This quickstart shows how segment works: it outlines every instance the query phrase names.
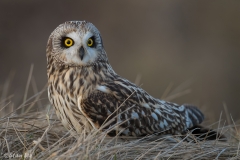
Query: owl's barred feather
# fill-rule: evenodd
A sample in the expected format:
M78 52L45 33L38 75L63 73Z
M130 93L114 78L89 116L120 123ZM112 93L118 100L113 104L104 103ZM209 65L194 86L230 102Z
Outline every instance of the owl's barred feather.
M141 88L116 74L109 63L106 53L103 47L102 39L99 32L95 26L88 22L82 21L73 21L62 24L53 31L49 38L47 46L47 58L48 64L47 68L49 88L48 88L49 100L55 108L57 115L61 120L63 124L67 129L72 130L78 133L82 132L83 128L87 130L103 127L102 129L106 130L117 125L113 132L108 134L112 135L119 132L123 135L132 136L142 136L155 133L164 134L184 134L190 129L192 129L203 121L204 117L203 113L196 107L189 105L179 105L154 98ZM66 37L73 41L73 45L69 47L68 44L64 47Z

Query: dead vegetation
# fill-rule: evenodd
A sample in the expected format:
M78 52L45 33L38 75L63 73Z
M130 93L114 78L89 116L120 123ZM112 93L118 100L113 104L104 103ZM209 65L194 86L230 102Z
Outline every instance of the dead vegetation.
M212 141L192 141L188 142L174 137L164 137L150 141L151 136L138 139L130 139L117 137L113 138L106 136L106 133L102 133L94 130L88 134L82 133L77 139L73 137L63 128L61 124L52 113L54 111L48 112L45 111L39 112L35 112L23 113L19 115L13 114L8 116L2 117L0 121L1 125L1 130L0 134L1 142L1 158L14 157L14 154L24 156L25 159L106 159L183 159L236 159L240 158L239 154L239 139L236 132L231 131L232 126L226 126L222 129L229 130L226 132L231 132L231 138L228 142ZM191 134L186 135L191 137Z

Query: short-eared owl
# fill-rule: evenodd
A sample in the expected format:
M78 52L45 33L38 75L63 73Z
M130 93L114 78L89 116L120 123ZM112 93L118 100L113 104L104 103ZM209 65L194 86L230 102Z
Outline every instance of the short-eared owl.
M113 130L108 134L118 133L122 135L135 136L141 136L154 133L165 134L184 134L187 130L197 126L203 121L204 117L203 113L196 107L188 105L179 105L154 98L141 88L121 77L113 70L108 60L100 33L94 25L85 21L68 21L58 26L52 33L49 38L47 46L47 53L48 93L49 99L51 103L55 108L58 117L66 128L80 134L84 126L89 131L92 127L97 128L104 126L101 130Z

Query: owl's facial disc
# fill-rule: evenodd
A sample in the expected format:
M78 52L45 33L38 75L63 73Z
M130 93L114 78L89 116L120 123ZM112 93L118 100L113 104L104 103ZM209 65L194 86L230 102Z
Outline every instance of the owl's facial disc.
M92 24L88 22L84 21L69 21L60 25L54 30L49 39L48 43L48 47L47 54L52 55L57 63L60 63L61 65L74 66L88 66L93 65L97 63L108 63L108 59L102 43L102 39L101 38L100 33L96 27Z

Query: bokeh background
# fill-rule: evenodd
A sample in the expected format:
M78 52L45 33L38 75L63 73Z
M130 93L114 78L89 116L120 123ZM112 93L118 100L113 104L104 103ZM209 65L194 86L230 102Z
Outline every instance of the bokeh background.
M65 1L33 0L0 0L0 90L1 96L14 95L13 100L16 106L22 103L29 73L31 64L34 64L33 73L33 80L29 88L28 98L32 96L33 91L40 90L47 84L45 50L47 41L50 34L59 24L69 20L86 20L91 22L100 30L107 53L111 64L117 73L133 82L137 80L145 90L155 97L160 98L171 88L169 95L191 89L190 94L184 94L170 101L178 103L190 103L200 107L210 120L218 120L222 111L225 116L223 102L227 107L229 112L237 121L240 116L240 0L217 1L199 0L194 1L178 0L165 1L147 0L95 1L91 0L85 1L75 1L71 0ZM42 97L43 105L48 104L46 91Z

